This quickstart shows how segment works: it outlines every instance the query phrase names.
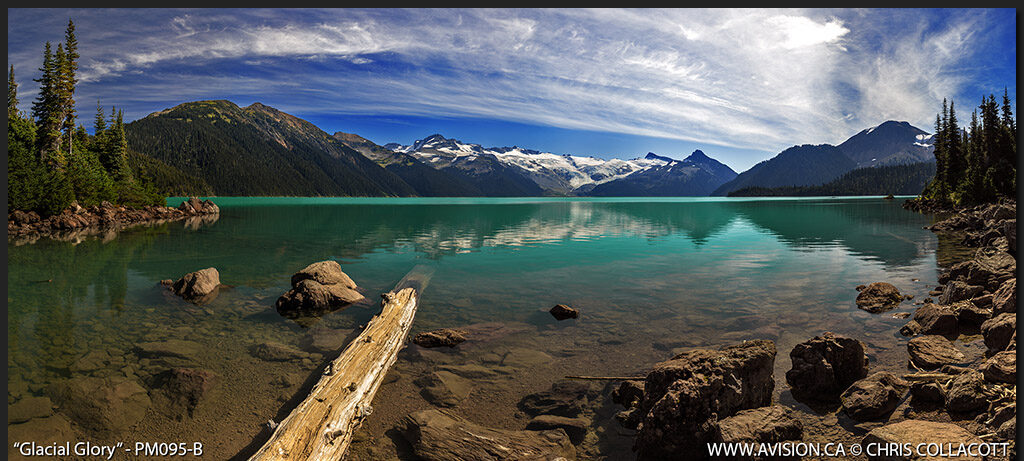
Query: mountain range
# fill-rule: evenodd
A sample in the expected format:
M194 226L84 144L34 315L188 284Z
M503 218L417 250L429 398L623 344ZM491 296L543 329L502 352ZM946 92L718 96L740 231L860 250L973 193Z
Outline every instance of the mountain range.
M195 179L189 183L203 186L201 192L219 195L360 196L692 196L725 195L740 189L822 185L856 169L878 166L931 161L930 135L904 122L886 122L858 133L840 145L796 145L740 174L697 149L682 161L653 153L631 159L607 159L545 152L519 147L486 147L435 134L405 145L392 143L381 146L357 134L341 132L329 134L309 122L257 102L242 108L227 100L188 102L129 123L126 128L129 147Z

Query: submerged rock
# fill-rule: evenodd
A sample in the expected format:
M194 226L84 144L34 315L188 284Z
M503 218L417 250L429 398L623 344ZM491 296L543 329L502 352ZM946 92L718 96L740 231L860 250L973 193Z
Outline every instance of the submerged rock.
M863 309L873 313L883 312L896 307L905 299L896 287L891 284L884 282L874 282L866 286L862 285L857 287L859 293L856 299L857 306Z
M422 387L421 394L427 401L435 405L445 407L453 407L469 396L473 389L473 382L448 371L435 371L415 381L416 384Z
M442 347L454 347L467 339L463 330L447 328L420 333L415 336L412 341L421 347L429 348Z
M288 317L296 317L306 315L318 315L335 310L355 302L363 300L364 296L356 290L356 285L349 276L342 271L340 265L336 261L328 260L311 264L293 275L291 279L292 289L281 296L276 303L276 308L279 313Z
M794 396L816 400L833 400L852 383L867 376L868 366L868 359L864 351L864 345L858 340L835 335L831 331L794 346L790 354L792 367L786 374L786 379L792 390Z
M281 361L300 360L308 357L308 354L293 347L272 341L267 341L256 344L251 347L251 354L255 357L267 361Z
M509 431L484 427L454 415L447 414L438 410L425 410L411 414L399 423L396 429L409 444L417 459L444 460L541 460L575 459L576 451L569 437L563 429L539 431Z
M538 415L529 421L526 426L527 430L539 431L559 429L564 430L573 444L577 445L582 443L589 429L590 425L588 421L582 418L572 418L554 415Z
M677 355L670 360L656 364L645 379L644 397L640 409L642 422L637 434L634 449L642 459L681 458L706 455L705 443L712 441L714 423L718 420L731 416L742 410L769 405L774 387L773 368L776 351L774 343L766 340L754 340L716 350L696 350Z
M557 320L574 319L578 318L579 314L577 310L573 308L563 304L558 304L553 307L549 311L553 317Z
M97 431L118 433L129 429L142 420L151 404L147 391L138 382L120 377L99 378L95 377L78 377L53 385L51 391L62 412L82 427Z
M856 382L843 392L841 398L843 410L851 418L858 421L868 421L886 418L898 406L909 386L907 382L888 372L879 372Z
M204 302L210 300L206 298L213 294L220 284L219 273L216 268L211 267L186 274L181 278L174 282L171 288L174 293L188 300Z
M167 372L163 378L163 387L172 406L182 413L186 413L191 416L199 404L214 386L217 376L211 371L202 369L182 368L177 368Z
M914 338L909 341L907 347L910 359L917 367L927 370L933 370L947 364L959 364L964 362L966 358L965 354L958 349L954 344L943 336L935 335L927 335Z
M54 405L50 398L46 397L41 397L31 396L22 399L12 405L8 405L8 424L13 424L22 423L37 418L44 418L54 414Z
M546 414L569 417L575 417L580 415L589 402L590 386L586 382L571 380L562 380L553 383L548 390L527 395L518 403L518 407L524 412L530 415Z

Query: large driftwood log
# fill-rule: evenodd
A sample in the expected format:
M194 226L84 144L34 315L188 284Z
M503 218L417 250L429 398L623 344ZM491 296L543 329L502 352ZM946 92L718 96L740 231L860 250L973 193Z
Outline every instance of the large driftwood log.
M266 444L250 460L277 460L342 459L349 445L354 432L372 410L371 403L388 370L395 361L412 324L417 306L418 294L416 288L408 287L385 294L381 313L370 321L362 333L349 344L336 360L330 363L308 397L297 406L277 427Z

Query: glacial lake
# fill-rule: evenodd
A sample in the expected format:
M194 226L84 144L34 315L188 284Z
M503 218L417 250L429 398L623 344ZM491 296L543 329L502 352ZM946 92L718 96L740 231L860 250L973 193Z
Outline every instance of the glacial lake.
M8 408L27 398L48 398L50 403L9 425L9 454L15 441L162 442L201 442L207 459L225 459L247 453L266 433L267 420L281 421L333 354L310 347L311 338L349 338L379 310L379 298L415 267L432 271L411 334L443 327L469 327L484 335L453 349L424 349L411 345L400 353L393 377L377 394L373 413L358 434L350 459L396 457L390 429L406 414L434 406L421 395L416 379L440 368L471 376L471 393L449 410L478 423L505 429L522 429L528 420L515 406L524 395L545 389L566 375L635 376L686 348L720 346L762 337L776 341L776 401L811 412L789 395L784 376L793 345L827 331L858 338L867 345L872 370L906 370L906 340L896 331L907 321L892 317L892 312L910 312L936 285L940 267L951 259L934 233L924 229L934 218L901 209L902 199L860 198L768 199L698 198L468 198L213 198L222 210L219 217L202 222L175 222L127 230L114 237L8 243ZM290 288L290 276L311 262L336 259L371 301L313 318L288 319L276 313L274 302ZM577 450L585 460L629 456L630 432L615 424L611 403L595 406L591 435ZM165 396L160 384L166 370L181 366L211 371L217 379L191 411L183 411ZM194 305L171 295L158 282L208 267L217 267L223 287L207 304ZM871 314L855 307L856 285L886 280L914 298L889 313ZM200 346L186 354L162 358L143 355L138 344L183 341ZM253 346L269 340L303 352L292 360L267 361L252 354ZM560 302L580 310L580 319L558 322L546 311ZM96 383L120 386L122 394L106 396L109 404L89 404ZM595 393L608 393L601 382L594 382Z

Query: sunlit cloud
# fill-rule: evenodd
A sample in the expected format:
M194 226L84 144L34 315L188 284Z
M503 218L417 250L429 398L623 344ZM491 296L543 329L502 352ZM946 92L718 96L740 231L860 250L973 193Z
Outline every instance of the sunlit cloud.
M317 114L409 115L485 118L566 128L684 140L743 149L766 155L798 143L837 143L862 129L889 119L906 120L927 130L943 97L957 96L974 76L965 62L991 27L1015 28L1013 13L941 15L940 21L911 10L547 10L149 10L144 22L135 10L53 12L56 36L17 41L27 49L8 47L9 60L21 69L36 70L41 41L58 39L66 16L77 16L84 58L81 65L82 93L110 94L115 84L135 117L181 102L213 97L218 89L229 89L233 95L262 101L268 93L293 102L279 109ZM40 17L41 10L9 10L9 36L31 33L16 16ZM118 21L134 24L120 33L106 30ZM160 97L139 92L157 90ZM472 134L451 133L470 140Z

